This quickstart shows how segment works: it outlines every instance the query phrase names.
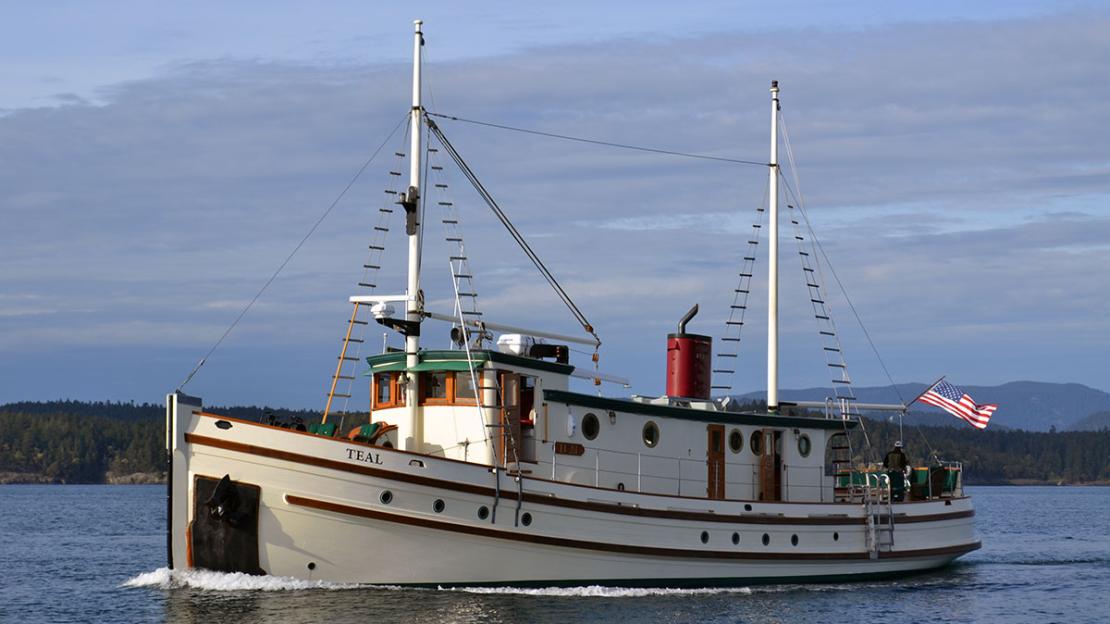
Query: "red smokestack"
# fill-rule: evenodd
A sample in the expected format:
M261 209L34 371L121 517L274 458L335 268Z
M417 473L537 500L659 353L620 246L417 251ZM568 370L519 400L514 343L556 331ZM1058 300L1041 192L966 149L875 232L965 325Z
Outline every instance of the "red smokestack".
M666 395L674 397L709 399L711 392L711 363L712 337L686 333L686 324L699 311L696 304L679 322L678 333L668 334L667 359L667 374Z

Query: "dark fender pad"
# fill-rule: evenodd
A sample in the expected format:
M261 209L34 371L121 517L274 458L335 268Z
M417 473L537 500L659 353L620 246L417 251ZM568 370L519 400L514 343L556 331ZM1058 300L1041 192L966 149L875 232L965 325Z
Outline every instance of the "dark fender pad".
M193 520L190 525L193 566L223 572L239 572L257 575L267 574L259 565L258 530L260 487L256 485L233 481L226 474L222 479L200 476L195 476L193 503Z

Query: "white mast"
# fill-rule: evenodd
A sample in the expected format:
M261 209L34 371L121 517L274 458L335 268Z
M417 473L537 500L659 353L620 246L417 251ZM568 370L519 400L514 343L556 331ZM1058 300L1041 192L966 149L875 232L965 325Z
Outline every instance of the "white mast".
M767 403L769 411L777 411L778 407L778 241L778 179L777 144L779 100L778 95L779 90L777 80L772 80L770 89L771 95L771 139L769 169L769 224L768 303Z
M412 104L410 126L410 167L409 188L402 202L406 209L407 229L409 247L408 260L408 277L406 297L406 366L409 371L419 363L419 331L422 318L423 295L420 289L421 245L420 201L422 157L422 107L421 62L423 41L421 20L414 20L414 31ZM423 444L423 424L419 416L418 373L408 372L405 387L406 422L399 427L399 442L403 450L421 452Z

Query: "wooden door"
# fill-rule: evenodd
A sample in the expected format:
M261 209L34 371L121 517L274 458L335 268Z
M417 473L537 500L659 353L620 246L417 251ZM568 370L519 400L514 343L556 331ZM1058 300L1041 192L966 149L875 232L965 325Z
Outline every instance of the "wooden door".
M766 501L781 501L781 460L779 454L779 442L781 438L781 432L770 429L762 429L761 434L763 439L762 444L762 454L760 458L760 492L759 499Z
M501 416L499 442L499 452L502 463L506 466L515 462L521 449L521 419L520 396L520 375L513 373L502 373L500 381L501 391Z
M724 442L724 425L707 425L707 498L720 500L725 498L725 465Z

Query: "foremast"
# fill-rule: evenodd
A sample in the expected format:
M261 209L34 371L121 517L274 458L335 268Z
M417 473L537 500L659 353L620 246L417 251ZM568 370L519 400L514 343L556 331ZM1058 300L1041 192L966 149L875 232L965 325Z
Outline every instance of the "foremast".
M410 124L410 165L409 188L401 200L406 212L406 232L408 236L408 264L406 298L406 381L404 388L406 409L404 416L405 422L399 427L402 439L398 441L403 450L421 452L423 444L423 424L419 414L418 379L413 369L419 363L420 327L423 317L423 294L420 288L420 279L422 244L421 236L422 224L421 206L422 136L423 119L421 69L423 38L421 20L414 20L414 31L412 101Z
M768 303L767 406L769 411L774 412L778 411L778 284L778 244L779 240L778 227L778 124L779 102L778 95L779 89L777 80L773 80L770 87L771 99L771 135L769 169L769 196L768 251L769 255L768 270Z

